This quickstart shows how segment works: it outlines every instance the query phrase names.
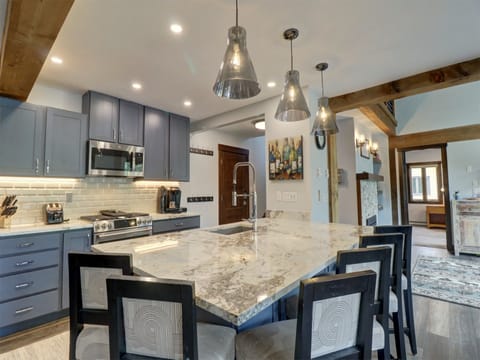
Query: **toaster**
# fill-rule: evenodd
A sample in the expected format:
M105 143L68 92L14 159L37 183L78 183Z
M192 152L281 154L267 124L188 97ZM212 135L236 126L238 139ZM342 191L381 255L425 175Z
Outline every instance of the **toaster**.
M47 224L56 224L63 223L64 221L63 205L59 203L49 203L45 205L46 221Z

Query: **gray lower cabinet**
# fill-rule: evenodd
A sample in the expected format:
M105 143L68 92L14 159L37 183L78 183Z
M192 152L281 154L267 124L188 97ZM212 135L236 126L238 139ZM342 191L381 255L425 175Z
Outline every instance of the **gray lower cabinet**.
M5 98L0 98L0 175L34 176L43 174L44 152L45 122L44 107L21 102Z
M59 310L60 271L61 267L60 258L62 232L50 232L48 233L23 235L0 238L0 336L4 335L15 330L10 327L18 323L52 313Z
M157 220L153 221L152 230L153 234L157 234L162 233L178 231L190 229L199 228L200 226L200 216L192 216L190 217L182 217L173 219L163 220Z
M145 154L144 179L149 180L166 180L189 181L190 137L190 122L189 118L178 115L168 113L161 110L145 107L145 134L144 138Z
M84 230L80 230L65 232L63 240L63 256L62 283L62 293L61 308L64 309L69 307L69 282L68 259L68 253L72 251L86 252L90 250L91 238L91 231L89 228Z
M87 123L87 119L86 115L59 109L47 108L46 119L45 154L45 158L44 175L54 177L85 177L86 157Z
M144 107L140 104L120 99L119 124L119 143L140 146L144 146Z
M91 228L59 232L50 232L22 235L0 237L0 337L11 333L29 328L65 315L65 309L69 307L68 268L68 252L73 251L89 251L91 240Z

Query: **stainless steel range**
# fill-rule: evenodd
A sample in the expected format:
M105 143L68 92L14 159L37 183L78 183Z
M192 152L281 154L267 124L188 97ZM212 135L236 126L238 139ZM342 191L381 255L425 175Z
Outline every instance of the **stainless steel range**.
M83 216L80 218L84 220L92 221L93 225L93 244L112 241L121 240L138 237L152 235L152 217L146 213L131 213L115 210L101 210L99 215Z

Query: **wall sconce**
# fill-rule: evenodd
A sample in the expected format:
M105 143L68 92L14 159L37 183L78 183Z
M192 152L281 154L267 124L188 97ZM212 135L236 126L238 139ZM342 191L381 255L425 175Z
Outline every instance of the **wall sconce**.
M370 141L364 137L366 136L362 134L361 133L357 139L356 137L356 147L360 148L362 147Z
M377 142L372 142L371 146L370 147L370 152L375 159L376 157L377 159L378 155L379 146Z

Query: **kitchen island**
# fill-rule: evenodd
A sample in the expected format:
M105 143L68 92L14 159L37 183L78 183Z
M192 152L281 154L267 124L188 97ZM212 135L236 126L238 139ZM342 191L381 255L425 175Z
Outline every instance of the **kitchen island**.
M373 228L341 224L321 224L298 220L278 219L258 219L258 232L250 231L251 224L244 222L225 225L209 229L198 229L176 233L158 235L95 245L93 250L104 253L132 253L135 273L139 275L195 281L196 306L239 328L248 321L294 289L299 286L299 281L319 273L335 261L337 250L350 249L357 246L359 234L371 234ZM242 227L246 231L227 235L223 234Z

